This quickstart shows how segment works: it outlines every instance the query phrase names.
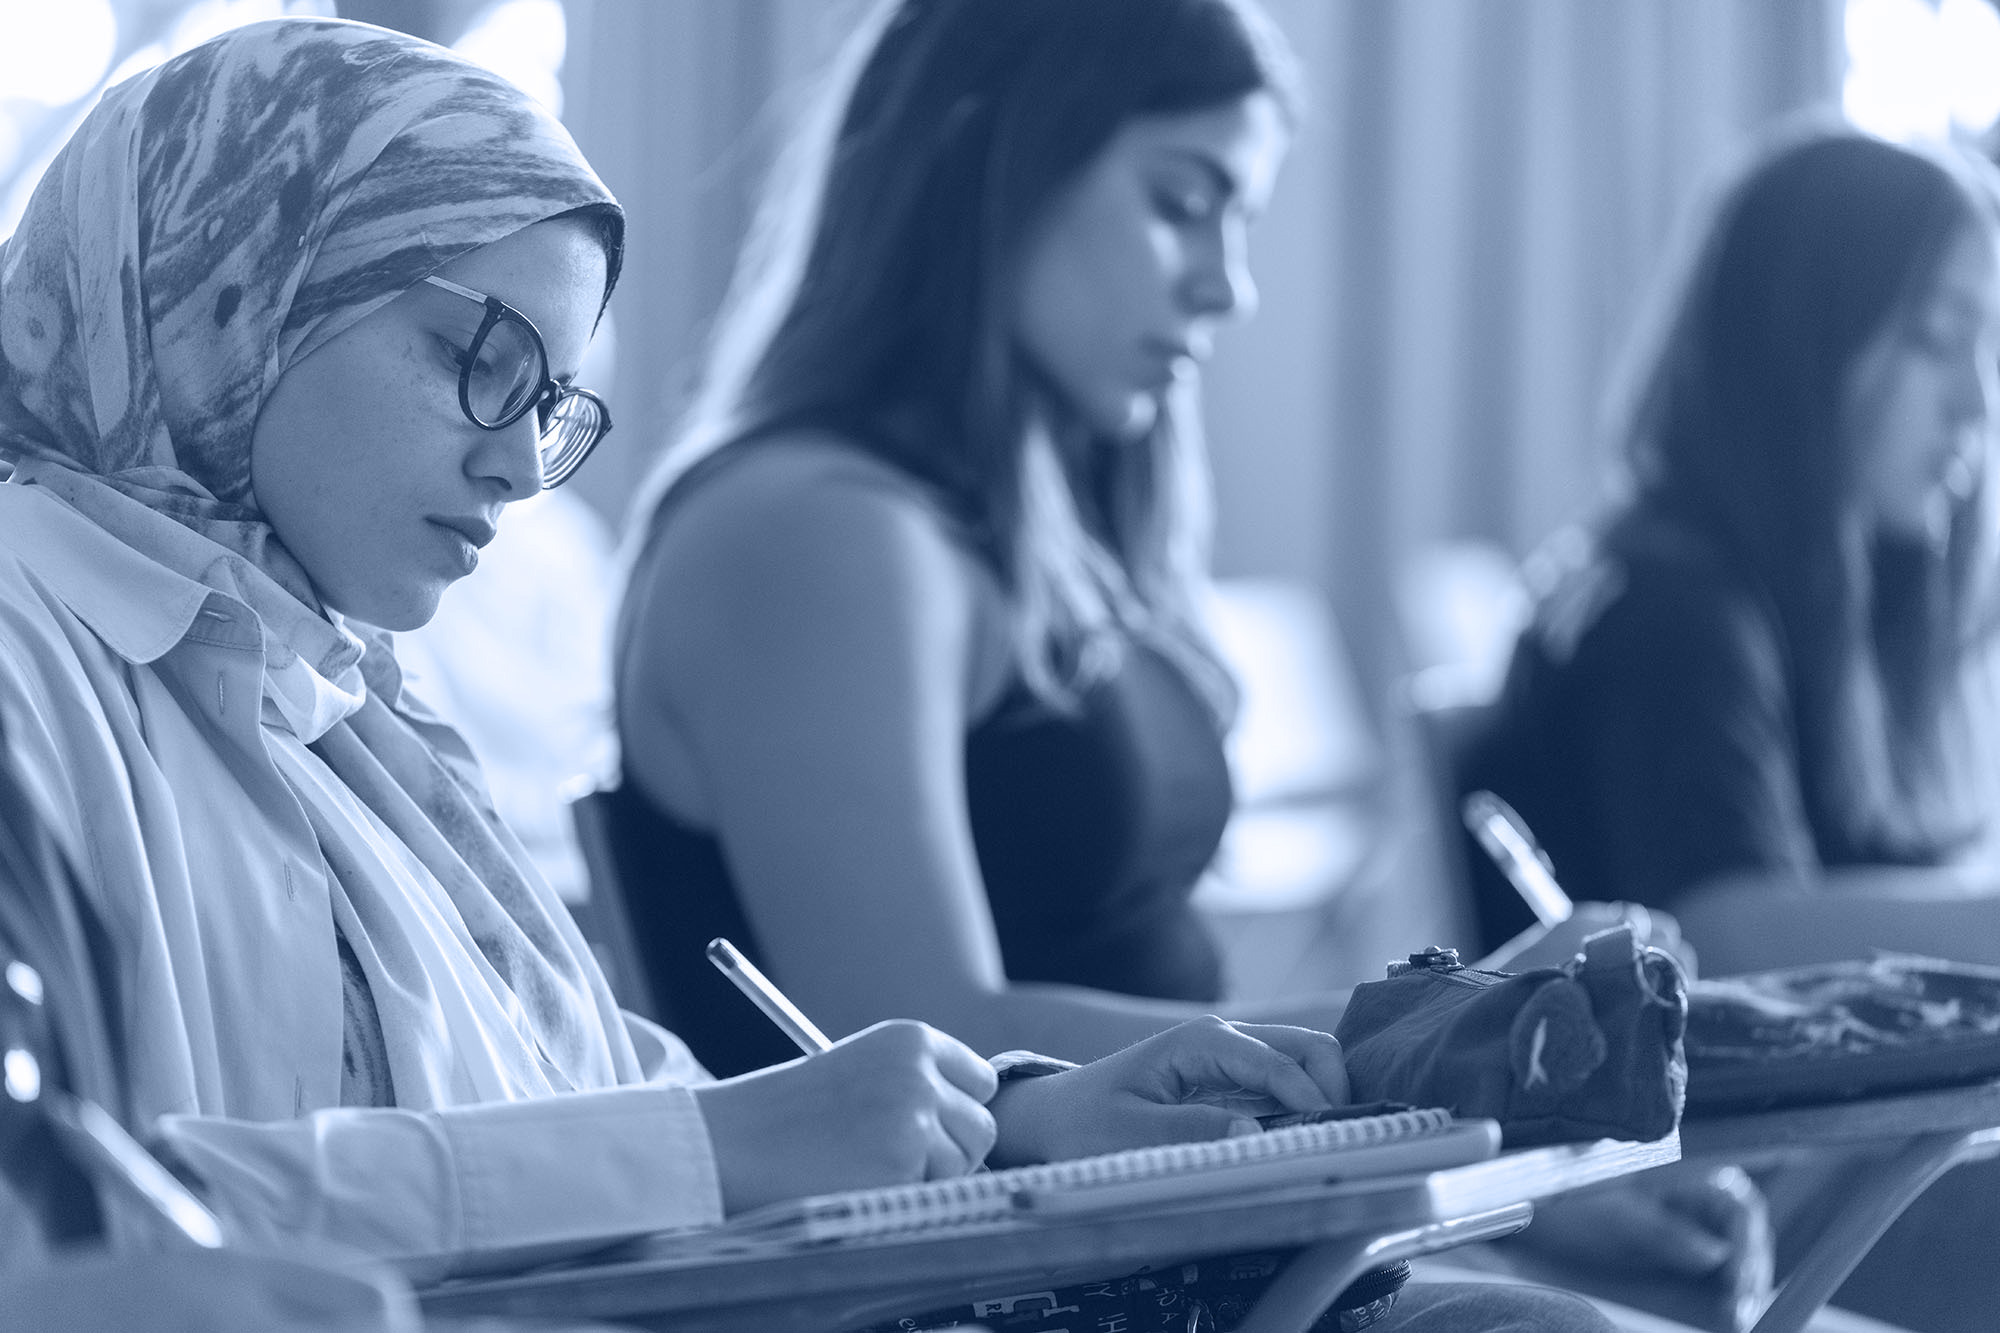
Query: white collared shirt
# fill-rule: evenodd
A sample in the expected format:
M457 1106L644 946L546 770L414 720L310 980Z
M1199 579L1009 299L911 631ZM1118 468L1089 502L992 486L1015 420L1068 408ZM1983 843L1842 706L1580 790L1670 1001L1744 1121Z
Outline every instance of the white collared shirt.
M343 1000L327 873L300 797L273 761L264 718L264 629L246 603L148 560L39 487L0 483L0 726L29 786L43 795L121 966L112 1022L124 1046L129 1084L114 1111L198 1176L241 1240L265 1242L320 1236L403 1261L717 1222L722 1209L709 1137L687 1083L707 1078L676 1039L627 1014L648 1084L522 1100L418 1110L339 1108Z

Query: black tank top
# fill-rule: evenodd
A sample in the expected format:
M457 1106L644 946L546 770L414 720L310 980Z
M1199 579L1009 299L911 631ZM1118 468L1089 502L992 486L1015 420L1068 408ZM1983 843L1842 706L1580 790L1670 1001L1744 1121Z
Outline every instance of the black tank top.
M1215 945L1188 898L1215 851L1232 805L1230 780L1212 716L1181 672L1154 648L1130 644L1119 669L1086 691L1075 714L1057 713L1018 685L968 733L965 756L967 792L976 849L1010 980L1075 983L1140 996L1210 1002L1220 998L1221 974ZM725 1076L791 1058L799 1052L702 957L707 940L725 935L762 967L766 965L717 839L660 811L632 784L602 797L609 839L659 1014L713 1074Z

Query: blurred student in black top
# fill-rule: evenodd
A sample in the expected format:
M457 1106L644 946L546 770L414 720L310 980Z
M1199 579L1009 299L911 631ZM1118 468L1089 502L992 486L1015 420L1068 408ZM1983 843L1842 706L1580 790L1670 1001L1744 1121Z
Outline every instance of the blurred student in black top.
M1671 906L1710 972L1899 948L2000 960L2000 898L1980 891L1962 866L1986 830L1993 740L1979 674L1991 616L1989 462L2000 329L1995 183L1990 167L1955 154L1902 148L1851 131L1818 129L1777 140L1722 197L1638 381L1626 439L1631 491L1589 537L1569 532L1529 565L1539 607L1518 645L1495 724L1464 776L1507 797L1537 832L1572 895ZM1502 886L1484 896L1488 930L1499 935L1526 915Z
M1217 950L1188 901L1232 807L1221 742L1235 694L1199 619L1209 492L1196 409L1199 368L1221 326L1255 307L1246 246L1287 150L1297 101L1291 57L1268 19L1246 0L1022 0L1018 3L890 3L853 42L841 78L748 253L691 423L643 496L616 667L626 786L613 805L618 840L659 887L634 894L633 916L678 1020L707 1059L751 1052L757 1016L686 961L712 933L730 933L821 1021L840 1031L893 1011L949 1022L979 1049L1025 1045L1079 1059L1107 1052L1222 1000ZM1330 1029L1339 1013L1332 995L1259 1015Z

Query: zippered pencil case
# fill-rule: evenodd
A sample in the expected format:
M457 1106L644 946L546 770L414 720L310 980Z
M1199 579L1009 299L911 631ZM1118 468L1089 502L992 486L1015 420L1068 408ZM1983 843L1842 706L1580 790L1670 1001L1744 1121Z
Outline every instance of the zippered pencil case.
M1565 965L1512 974L1465 968L1454 950L1435 948L1390 965L1386 979L1359 985L1334 1033L1343 1046L1351 1093L1357 1099L1393 1099L1498 1120L1508 1147L1600 1138L1652 1140L1676 1128L1686 1091L1687 1065L1682 1043L1687 1017L1687 987L1678 962L1662 950L1638 945L1629 927L1620 926L1586 938L1582 952Z

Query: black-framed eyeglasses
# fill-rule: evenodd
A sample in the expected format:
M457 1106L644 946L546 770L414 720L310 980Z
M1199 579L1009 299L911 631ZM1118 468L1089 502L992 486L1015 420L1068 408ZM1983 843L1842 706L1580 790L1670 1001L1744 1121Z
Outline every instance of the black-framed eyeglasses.
M573 474L613 426L607 404L593 392L557 382L550 376L545 344L537 328L524 314L497 298L431 274L424 282L484 306L485 314L465 353L458 380L459 405L467 419L484 430L501 430L515 423L533 409L537 414L540 434L539 448L543 490L554 489Z

